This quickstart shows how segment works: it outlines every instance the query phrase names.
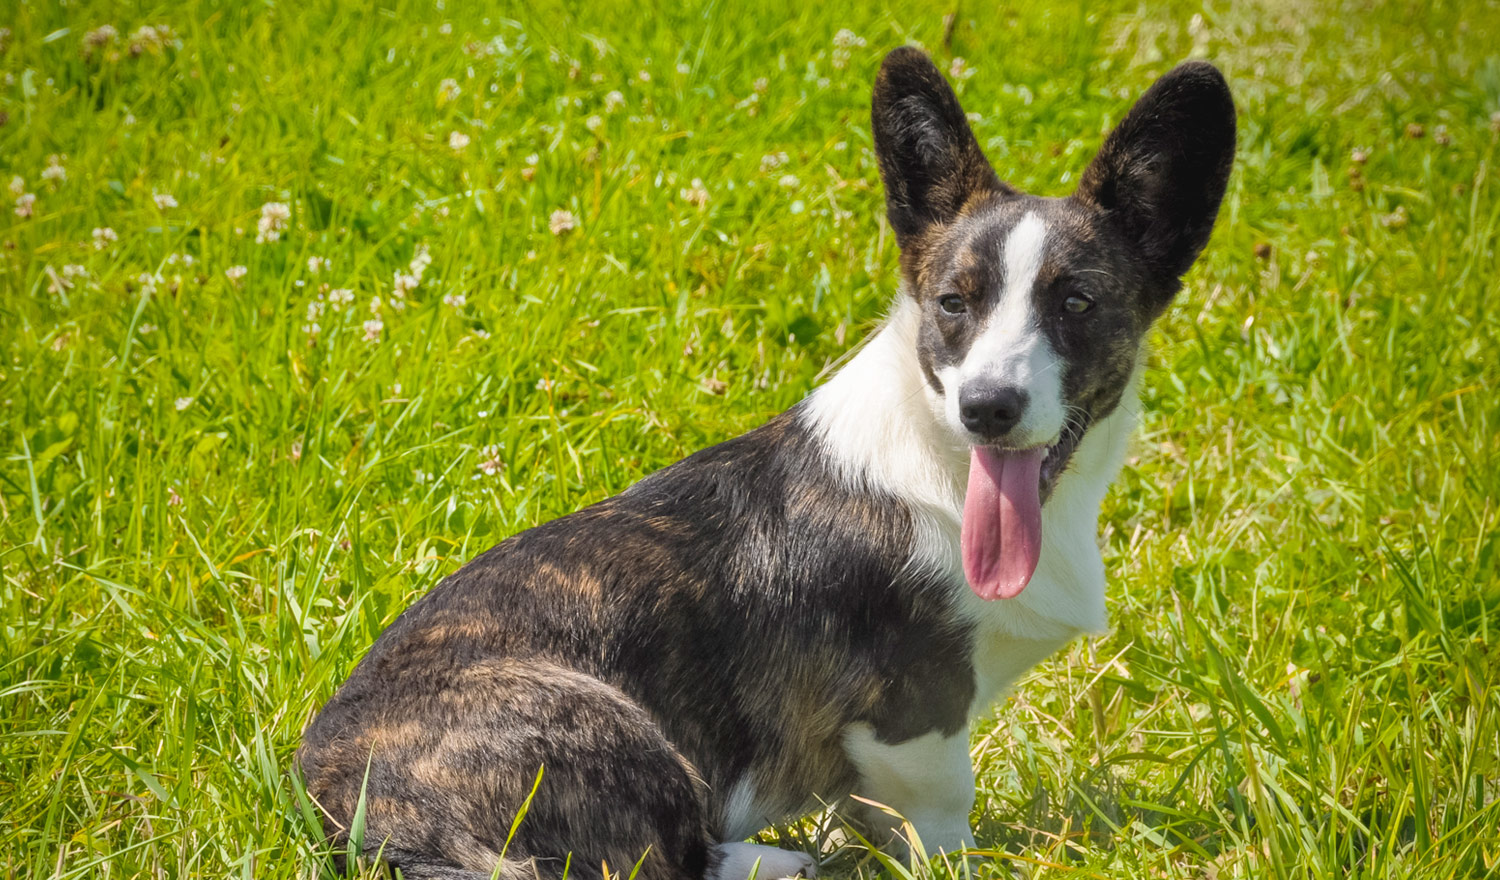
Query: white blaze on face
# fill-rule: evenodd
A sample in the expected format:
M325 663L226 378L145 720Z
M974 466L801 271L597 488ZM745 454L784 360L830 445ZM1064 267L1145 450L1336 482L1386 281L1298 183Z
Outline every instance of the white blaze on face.
M1024 416L1013 432L1013 446L1024 447L1053 442L1063 427L1062 365L1045 336L1034 308L1032 291L1043 264L1047 234L1046 223L1034 213L1027 213L1008 234L1002 249L1003 288L994 308L987 314L962 363L937 371L943 387L945 416L957 435L967 435L959 416L959 391L969 382L1018 387L1025 390L1030 398Z

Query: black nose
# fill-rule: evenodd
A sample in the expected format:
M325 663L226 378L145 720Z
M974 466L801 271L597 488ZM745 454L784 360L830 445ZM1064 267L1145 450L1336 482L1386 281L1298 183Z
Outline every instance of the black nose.
M1014 386L968 385L961 390L959 400L961 421L968 430L986 439L998 439L1011 430L1022 418L1029 398L1025 390Z

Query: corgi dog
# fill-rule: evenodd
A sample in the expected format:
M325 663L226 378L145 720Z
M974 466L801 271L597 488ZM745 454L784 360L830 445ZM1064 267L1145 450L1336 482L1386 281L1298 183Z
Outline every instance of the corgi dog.
M884 322L843 368L799 403L753 431L691 455L595 505L505 539L439 583L392 622L305 732L297 763L334 843L345 848L360 814L362 850L417 878L640 876L649 880L716 880L814 875L809 855L743 842L761 828L835 802L880 845L903 847L900 821L864 803L873 800L904 816L929 851L972 848L969 727L1019 676L1077 636L1106 630L1105 572L1097 542L1099 508L1134 427L1144 338L1210 237L1234 157L1236 109L1223 76L1207 62L1185 62L1155 81L1108 137L1069 197L1044 199L1004 184L986 158L950 85L923 52L903 47L886 56L873 87L872 132L903 282Z

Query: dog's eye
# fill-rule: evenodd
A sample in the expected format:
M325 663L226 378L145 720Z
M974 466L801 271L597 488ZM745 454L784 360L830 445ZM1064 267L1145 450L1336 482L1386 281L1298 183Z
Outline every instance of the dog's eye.
M1079 294L1075 294L1067 297L1063 303L1063 307L1068 313L1075 314L1081 314L1086 312L1092 308L1094 304L1093 300L1086 296Z
M954 294L949 294L942 297L938 300L938 304L942 311L951 315L963 314L967 309L965 302L961 296Z

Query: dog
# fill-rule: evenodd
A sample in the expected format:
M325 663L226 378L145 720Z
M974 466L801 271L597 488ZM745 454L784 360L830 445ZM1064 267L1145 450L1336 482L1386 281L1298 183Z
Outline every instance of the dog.
M986 158L950 85L922 51L900 47L885 58L873 88L872 131L903 280L887 319L848 363L798 404L751 432L699 452L590 507L507 538L445 579L392 622L306 731L296 760L330 838L344 848L362 811L362 848L415 878L640 876L652 880L739 880L814 874L808 855L742 842L763 827L839 801L875 841L901 848L900 821L864 802L882 803L906 818L928 851L971 849L969 725L1023 673L1078 635L1106 630L1105 573L1097 543L1099 504L1123 461L1135 418L1145 335L1210 237L1234 157L1236 109L1224 78L1210 63L1186 62L1156 80L1112 132L1068 198L1036 198L1001 182Z

